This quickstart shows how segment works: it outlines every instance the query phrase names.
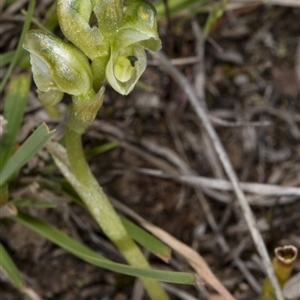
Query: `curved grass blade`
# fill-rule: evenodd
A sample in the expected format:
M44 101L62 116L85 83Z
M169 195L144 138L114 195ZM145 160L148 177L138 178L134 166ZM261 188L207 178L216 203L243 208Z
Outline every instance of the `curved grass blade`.
M3 168L0 172L0 185L3 185L10 177L12 175L27 163L46 143L50 139L54 132L54 131L50 132L47 126L44 123L38 127L20 147L9 159Z
M8 253L1 243L0 244L0 258L1 256L0 263L0 267L4 272L5 274L16 288L21 291L24 286L25 286L25 282L20 274L18 269L16 266Z
M23 212L19 212L19 215L10 218L16 221L48 239L57 245L81 259L96 266L116 272L137 277L143 277L157 279L157 280L171 283L184 284L197 284L197 280L193 273L175 272L155 270L147 270L138 268L134 268L128 265L113 262L98 254L87 247L68 236L66 234L47 223Z

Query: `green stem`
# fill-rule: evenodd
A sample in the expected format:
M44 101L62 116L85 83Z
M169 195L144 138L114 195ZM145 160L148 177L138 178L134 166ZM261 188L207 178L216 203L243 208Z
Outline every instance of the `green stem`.
M144 256L138 247L128 234L115 210L90 170L85 158L82 146L80 129L73 130L74 118L78 115L71 113L71 117L68 122L65 137L66 148L71 169L77 180L88 188L90 194L83 199L87 207L97 222L105 233L121 252L130 265L137 267L148 269L151 268ZM148 294L152 300L167 300L170 299L157 280L145 278L140 278Z

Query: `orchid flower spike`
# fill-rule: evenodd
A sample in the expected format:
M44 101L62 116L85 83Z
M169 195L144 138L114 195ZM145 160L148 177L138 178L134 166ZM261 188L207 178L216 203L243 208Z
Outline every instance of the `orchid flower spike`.
M95 92L99 91L105 80L119 93L126 95L132 91L136 83L144 71L147 63L145 50L158 51L161 47L161 41L158 35L155 7L143 0L57 0L57 7L58 20L61 28L69 43L63 41L53 35L38 30L27 33L23 47L30 52L34 79L37 85L40 100L47 105L51 105L60 101L64 93L68 93L79 99L84 97L88 97ZM98 27L90 25L97 20Z

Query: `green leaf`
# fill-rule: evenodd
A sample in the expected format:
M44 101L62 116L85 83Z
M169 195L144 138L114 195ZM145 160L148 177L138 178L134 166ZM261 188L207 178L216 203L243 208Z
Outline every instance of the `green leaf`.
M12 175L17 171L23 167L37 152L42 148L51 137L55 131L50 132L47 126L44 123L38 127L30 136L20 147L9 159L3 168L0 172L0 185L3 185L10 177Z
M47 202L43 201L40 201L32 199L16 198L9 202L19 207L39 207L50 208L54 208L58 206L54 203Z
M127 231L131 237L141 245L147 249L151 252L159 257L165 261L169 261L171 252L170 248L167 246L162 242L152 235L150 234L139 226L127 219L121 216L120 217L122 222Z
M182 284L196 284L196 279L193 273L175 272L155 270L147 270L139 268L134 268L125 264L115 263L98 254L87 247L68 236L66 234L47 223L23 212L18 212L20 213L16 216L10 218L16 221L39 234L43 236L62 248L83 260L96 266L101 267L116 272L132 276L151 278L166 282Z
M1 243L0 244L0 258L1 256L0 263L0 267L4 272L13 284L20 290L25 286L25 282L21 276L19 272L19 271L11 258Z
M27 101L31 81L31 77L24 75L17 76L12 77L9 87L7 96L5 100L4 109L4 117L7 121L6 131L3 136L1 142L0 147L1 151L0 164L0 170L8 159L13 151L17 135L19 133Z

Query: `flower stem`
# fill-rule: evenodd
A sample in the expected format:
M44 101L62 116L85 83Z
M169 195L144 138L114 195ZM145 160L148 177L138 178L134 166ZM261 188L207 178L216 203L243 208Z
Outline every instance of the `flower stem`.
M128 234L115 210L90 170L85 158L82 146L81 135L80 130L73 130L74 118L79 115L72 112L68 122L65 137L66 147L71 170L79 182L88 188L89 194L82 199L93 216L104 232L116 246L123 255L129 264L135 267L149 269L151 268L146 259L138 247ZM148 294L152 300L168 300L169 298L167 294L156 279L140 278Z

